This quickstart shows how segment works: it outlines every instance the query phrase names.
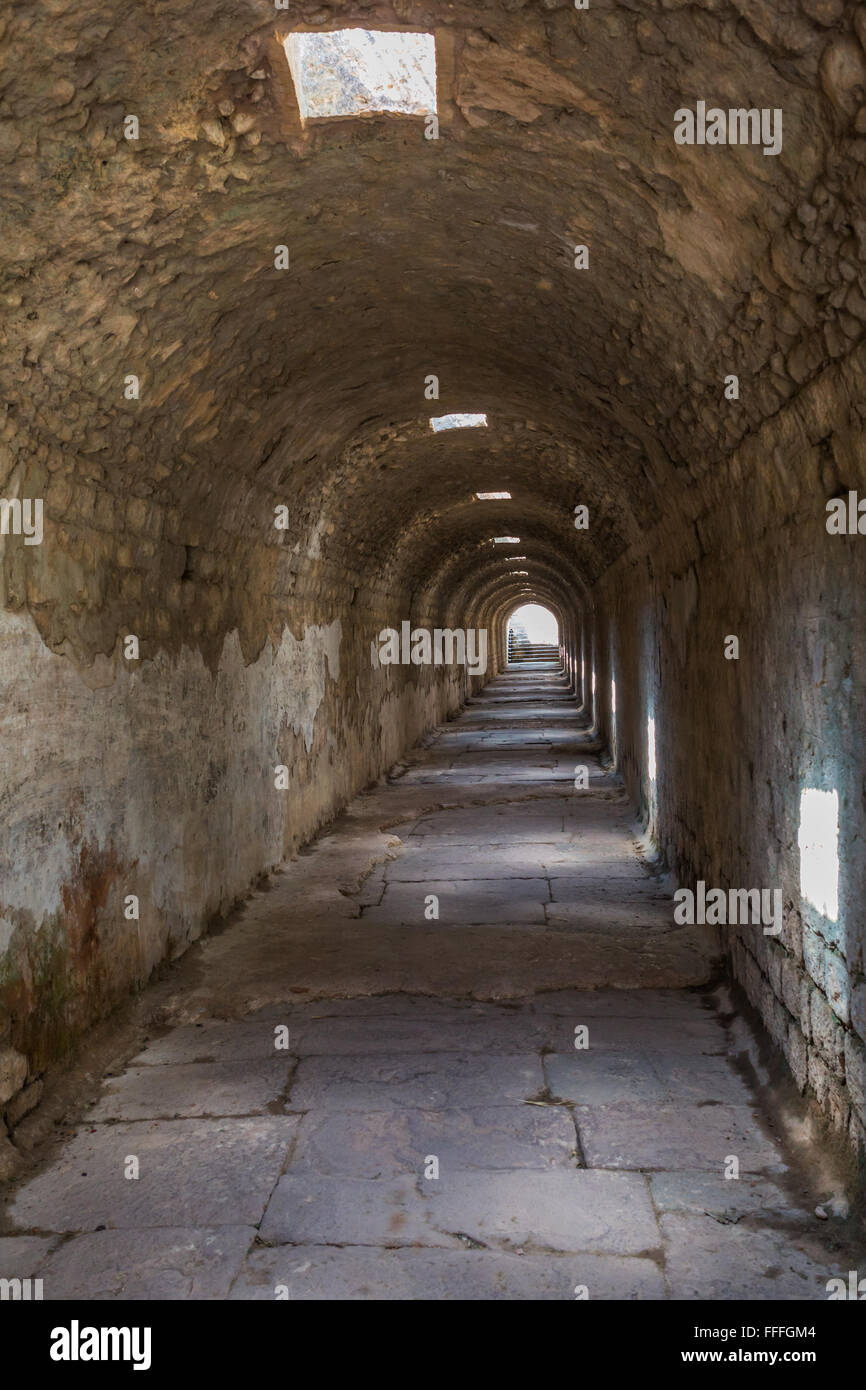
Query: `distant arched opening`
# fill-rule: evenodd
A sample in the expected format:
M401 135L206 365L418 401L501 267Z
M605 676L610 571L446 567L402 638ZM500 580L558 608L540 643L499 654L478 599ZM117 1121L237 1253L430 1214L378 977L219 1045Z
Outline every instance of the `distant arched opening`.
M540 663L558 662L560 657L560 629L558 620L551 610L539 603L526 603L517 608L508 620L507 633L507 648L509 665L525 662Z

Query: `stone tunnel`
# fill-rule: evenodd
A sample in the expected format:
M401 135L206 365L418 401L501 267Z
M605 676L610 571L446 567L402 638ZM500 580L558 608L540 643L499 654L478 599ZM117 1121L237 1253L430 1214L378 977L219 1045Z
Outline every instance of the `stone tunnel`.
M0 1174L5 1180L0 1280L38 1282L46 1299L812 1299L866 1297L863 1198L866 1151L866 783L866 6L846 0L298 0L9 1L0 20L0 264ZM514 617L527 603L544 609L557 638L543 651Z

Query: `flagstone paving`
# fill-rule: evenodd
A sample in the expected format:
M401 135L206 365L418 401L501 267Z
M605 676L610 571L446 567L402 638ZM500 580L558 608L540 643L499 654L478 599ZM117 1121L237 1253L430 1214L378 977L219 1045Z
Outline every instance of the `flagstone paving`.
M623 790L599 765L593 742L557 674L500 676L456 721L431 735L382 785L363 796L224 931L197 946L151 1017L149 1031L55 1152L12 1193L0 1242L0 1278L42 1278L45 1299L576 1299L825 1299L827 1281L853 1267L849 1229L819 1220L811 1177L757 1096L736 1056L715 978L717 945L703 929L675 927L669 888L640 856ZM589 789L573 789L574 763L590 766Z

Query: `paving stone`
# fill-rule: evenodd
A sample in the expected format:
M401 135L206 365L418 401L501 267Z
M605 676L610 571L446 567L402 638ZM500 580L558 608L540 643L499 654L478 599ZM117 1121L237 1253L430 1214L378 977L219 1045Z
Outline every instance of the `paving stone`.
M689 1057L705 1054L726 1056L726 1036L715 1015L696 1013L693 1018L680 1019L674 1028L667 1019L646 1017L638 1018L622 1017L586 1016L591 1049L611 1048L638 1053L649 1051L663 1055ZM576 1017L575 1024L584 1021Z
M620 932L630 927L636 927L672 930L675 925L668 905L647 899L636 898L627 902L620 902L614 893L608 901L596 900L579 903L550 903L545 910L546 923L551 927L560 926L574 931L589 932L604 930L613 933Z
M225 1226L215 1229L110 1230L75 1236L52 1255L45 1268L45 1300L121 1300L126 1301L225 1300L257 1233L255 1226Z
M537 1096L544 1084L540 1058L529 1056L496 1056L421 1053L414 1056L317 1057L301 1060L289 1099L292 1111L362 1110L369 1111L410 1107L429 1110L504 1104Z
M847 1268L841 1270L816 1247L810 1250L807 1238L797 1242L788 1232L755 1231L738 1224L723 1224L709 1216L666 1214L660 1220L665 1246L665 1271L670 1297L685 1300L827 1300L827 1281L835 1276L847 1277Z
M485 1244L508 1244L513 1247L622 1254L647 1252L661 1246L646 1180L639 1174L596 1172L576 1169L541 1173L459 1173L446 1175L437 1185L427 1184L435 1211L434 1222L440 1230L456 1231Z
M284 1053L280 1057L254 1061L178 1064L169 1066L130 1068L120 1076L105 1082L102 1096L86 1117L88 1122L112 1119L129 1120L164 1117L187 1117L253 1114L274 1111L287 1087L294 1060Z
M573 862L570 875L558 874L551 879L552 901L557 904L582 903L598 898L602 892L615 892L619 900L626 904L635 896L642 898L648 893L654 896L660 892L658 882L634 863L616 861L604 863L603 867L591 857L587 855L581 874L575 872L582 865Z
M476 854L467 851L467 846L456 847L448 852L431 852L417 840L385 866L385 879L389 882L425 882L435 879L456 882L491 879L528 879L541 878L547 880L547 871L542 859L549 846L547 842L489 845L481 846Z
M59 1242L60 1236L45 1237L41 1236L19 1235L17 1236L0 1236L0 1280L30 1278L39 1273L47 1258Z
M524 843L554 841L563 834L564 803L561 799L548 805L547 800L522 804L511 802L494 808L476 807L443 811L420 820L412 832L412 838L434 842L440 841L475 845L494 843L511 842L518 824L520 840ZM432 843L426 847L433 849Z
M728 1061L726 1036L705 987L715 949L710 932L675 928L671 895L638 858L625 790L598 766L597 750L553 683L525 704L526 681L506 678L382 785L365 796L262 893L237 928L203 943L203 986L172 1001L185 1023L150 1039L122 1076L109 1078L96 1108L73 1140L15 1197L11 1218L22 1230L65 1234L0 1238L0 1277L46 1277L46 1298L138 1299L271 1299L282 1282L292 1298L574 1299L575 1285L586 1285L591 1298L822 1297L828 1278L851 1267L810 1204L786 1197L784 1156L763 1132L747 1084ZM590 768L592 790L577 793L570 784L577 761ZM423 896L440 896L440 922L423 922ZM291 1053L274 1054L276 1026L289 1026ZM298 1114L275 1114L296 1057L288 1107ZM589 1025L589 1050L573 1049L577 1024ZM738 1181L721 1176L729 1153L741 1160ZM140 1160L140 1178L123 1177L127 1158ZM702 989L610 987L698 983ZM439 1178L423 1176L431 1156L439 1161ZM255 1010L236 1020L224 1015L251 1004ZM546 988L598 981L605 988ZM459 923L476 923L470 940Z
M442 925L510 922L543 925L545 920L544 906L549 900L549 887L546 878L509 880L508 893L504 894L500 879L480 879L462 882L432 880L426 883L389 883L380 905L364 909L364 924L421 924L425 922L425 898L431 894L439 898L439 921Z
M570 1115L565 1110L524 1105L509 1105L463 1110L429 1111L411 1110L358 1113L309 1114L303 1118L289 1172L311 1171L326 1175L344 1174L360 1178L405 1175L423 1176L425 1161L431 1153L438 1159L440 1174L463 1169L543 1169L575 1166L576 1131Z
M647 1051L644 1055L662 1080L667 1098L680 1102L703 1104L708 1102L730 1104L749 1107L755 1103L752 1092L742 1077L724 1056L699 1054L663 1053Z
M176 1027L162 1036L151 1040L143 1050L129 1062L130 1067L152 1066L214 1062L264 1062L285 1057L286 1053L275 1054L275 1037L273 1023L263 1020L253 1022L245 1020L206 1020L199 1024Z
M500 1019L502 1006L470 999L443 999L429 995L388 992L364 994L350 998L323 997L302 1001L294 999L261 1007L251 1016L271 1029L279 1022L290 1027L301 1027L305 1020L336 1019L359 1019L374 1026L378 1020L470 1020L474 1018Z
M739 1158L741 1171L780 1172L786 1168L778 1148L764 1137L754 1112L745 1106L626 1102L581 1106L574 1111L586 1164L593 1168L653 1170L685 1167L722 1172L729 1154Z
M551 1094L558 1099L585 1104L611 1102L622 1100L663 1100L667 1097L665 1085L647 1058L633 1052L624 1053L616 1050L573 1050L571 1054L548 1055L544 1060L544 1072Z
M157 1121L100 1125L78 1132L50 1167L23 1187L10 1205L10 1218L17 1227L45 1231L87 1231L103 1226L120 1229L257 1224L285 1162L299 1122L296 1116L276 1117ZM140 1177L136 1180L124 1177L128 1156L138 1157Z
M430 1018L364 1018L362 1014L351 1018L330 1018L299 1020L289 1028L295 1047L306 1057L314 1055L360 1055L381 1053L456 1052L483 1052L492 1055L512 1053L517 1049L532 1051L540 1049L548 1040L552 1032L548 1023L523 1011L506 1014L476 1016L455 1012Z
M603 906L610 903L617 903L625 915L635 906L639 907L650 906L665 912L673 923L673 903L668 893L652 878L638 878L633 875L622 877L607 874L603 865L596 865L589 868L579 884L575 884L572 865L572 876L554 877L551 881L551 889L560 895L551 905L557 908L580 907L596 904ZM562 890L562 884L573 885L569 891Z
M553 721L527 720L522 724L518 725L515 720L515 727L508 729L493 729L486 738L486 746L496 748L514 748L524 744L529 747L553 747L558 741L571 743L574 739L573 730L566 724L554 726Z
M433 1222L429 1198L420 1192L415 1178L408 1176L367 1180L342 1176L326 1177L313 1173L290 1174L280 1179L268 1205L260 1230L262 1240L270 1244L363 1245L399 1246L436 1245L457 1248L460 1244L459 1238L438 1229Z
M303 1246L254 1250L247 1259L230 1295L232 1300L275 1300L280 1289L280 1297L298 1300L528 1301L533 1300L574 1301L577 1287L585 1287L591 1299L648 1300L664 1298L664 1287L660 1270L653 1261L641 1258L591 1255L515 1255L473 1250L340 1248Z
M592 1017L612 1019L638 1019L655 1018L669 1021L672 1032L684 1021L705 1021L705 1015L713 1016L713 1010L705 1007L704 1001L708 996L696 991L677 989L600 989L596 990L562 990L544 991L534 994L529 1002L532 1011L541 1014L570 1015L576 1022Z
M739 1178L726 1179L719 1172L688 1171L653 1173L650 1179L653 1201L658 1211L710 1215L719 1220L735 1222L750 1214L763 1219L780 1217L787 1223L794 1221L816 1230L821 1226L812 1207L804 1204L797 1197L790 1197L780 1183L764 1177L756 1178L741 1172Z
M369 908L379 904L384 894L386 885L385 866L379 864L367 878L355 898L358 908Z
M518 797L524 796L528 786L549 790L571 791L574 773L571 765L558 767L552 759L537 759L530 765L519 765L513 759L496 766L494 753L487 759L480 759L477 765L470 769L460 765L447 769L429 769L417 779L419 783L446 785L449 789L460 787L470 791L474 786L496 787L506 795L510 789Z
M583 838L570 834L566 841L567 848L558 854L548 854L546 845L541 845L543 873L552 881L570 881L577 877L582 865L587 872L591 869L595 879L623 878L627 881L636 876L633 852L623 846L622 839L619 835L614 843L603 845L587 845ZM639 884L648 882L657 888L654 880L641 878Z

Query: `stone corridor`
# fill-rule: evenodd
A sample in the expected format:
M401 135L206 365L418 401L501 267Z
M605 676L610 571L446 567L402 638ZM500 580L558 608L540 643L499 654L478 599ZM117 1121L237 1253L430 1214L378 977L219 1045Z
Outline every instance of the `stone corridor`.
M852 1252L850 1227L818 1217L815 1177L753 1089L743 1037L732 1031L709 928L672 928L670 894L640 854L620 780L604 770L561 673L513 670L493 680L454 722L442 726L252 900L224 932L193 947L177 981L139 1001L143 1046L112 1072L39 1175L21 1185L7 1211L14 1234L0 1238L0 1261L10 1276L42 1278L47 1299L818 1299ZM574 766L589 767L589 787L574 789ZM439 897L439 920L424 921L429 894ZM730 1155L740 1164L736 1180L724 1176Z
M124 0L4 0L0 34L0 1303L41 1279L46 1297L234 1300L342 1297L594 1300L661 1306L746 1300L866 1301L866 10L861 0Z

